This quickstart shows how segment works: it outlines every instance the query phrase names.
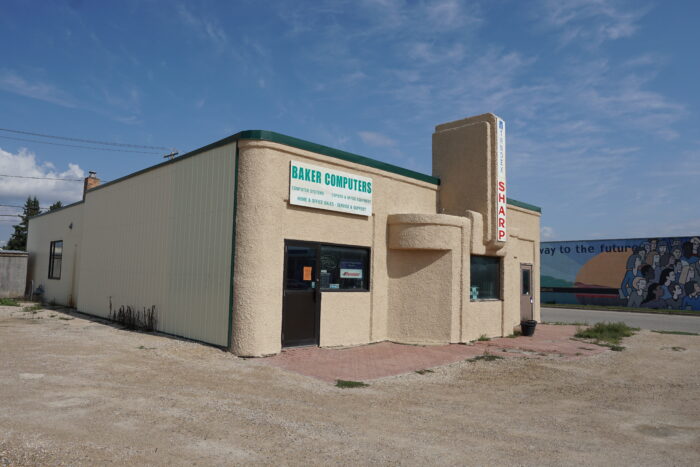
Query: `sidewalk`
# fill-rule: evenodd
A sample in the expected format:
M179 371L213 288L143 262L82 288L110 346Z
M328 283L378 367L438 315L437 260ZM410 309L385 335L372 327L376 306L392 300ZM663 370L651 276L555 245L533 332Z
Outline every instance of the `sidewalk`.
M486 353L507 358L559 358L574 359L610 351L605 347L571 340L576 331L576 326L544 325L538 323L534 337L499 338L467 344L456 344L429 346L407 345L385 342L349 348L335 349L312 347L285 349L278 355L256 360L262 364L273 366L333 383L337 379L357 381L364 381L437 367L482 355Z

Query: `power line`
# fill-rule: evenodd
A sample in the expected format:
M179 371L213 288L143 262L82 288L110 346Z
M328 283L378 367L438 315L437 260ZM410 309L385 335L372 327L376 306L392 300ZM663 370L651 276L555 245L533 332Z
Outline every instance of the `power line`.
M61 181L82 182L85 180L81 179L72 179L62 178L44 177L22 176L18 175L14 175L0 174L0 177L16 178L29 179L52 180Z
M121 152L136 153L152 155L160 155L160 153L154 152L138 151L134 150L94 147L75 145L36 140L21 138L12 137L3 135L0 135L0 138L21 141L38 143L43 144L59 146L76 148L93 150L100 151Z
M63 140L80 142L85 143L107 145L123 147L139 148L159 150L167 150L171 152L172 148L161 147L157 146L138 145L132 144L111 142L67 137L51 135L33 132L0 128L0 131L36 136L47 138L51 138Z

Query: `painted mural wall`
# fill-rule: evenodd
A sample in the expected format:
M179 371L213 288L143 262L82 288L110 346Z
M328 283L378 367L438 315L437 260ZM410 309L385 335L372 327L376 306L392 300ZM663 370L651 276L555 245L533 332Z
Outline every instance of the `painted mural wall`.
M700 311L700 236L687 237L647 238L607 240L541 242L541 304L581 304L661 309L675 309Z

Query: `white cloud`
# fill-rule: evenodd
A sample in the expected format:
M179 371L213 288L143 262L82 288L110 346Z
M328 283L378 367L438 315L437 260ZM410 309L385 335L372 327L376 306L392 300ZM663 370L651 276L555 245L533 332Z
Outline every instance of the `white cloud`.
M423 5L424 6L427 20L431 23L434 28L449 29L456 29L464 26L468 24L474 24L482 21L477 10L477 5L473 2L469 2L470 6L466 8L472 8L469 10L465 10L466 3L455 0L444 0L427 2Z
M615 0L542 0L534 14L539 17L539 23L545 27L558 31L562 47L574 42L576 42L587 48L596 47L606 41L629 37L635 34L639 28L638 21L649 12L649 7L636 4L628 4Z
M554 230L552 227L548 226L541 226L541 236L542 240L550 240L554 238Z
M359 131L358 134L363 142L369 146L378 147L394 147L397 145L397 141L380 133L368 131Z
M2 70L0 73L0 89L9 92L20 95L70 108L76 108L75 100L65 92L51 84L36 81L34 82L29 81L11 70Z
M210 19L198 16L192 12L183 4L178 4L177 11L182 22L198 33L202 37L208 40L218 47L222 47L228 44L228 37L224 29L219 26L215 20Z
M38 161L36 155L25 149L21 149L15 154L0 149L0 174L7 175L20 175L24 177L39 177L39 179L0 177L0 198L3 204L15 204L23 202L29 196L36 196L44 206L60 200L66 205L81 199L83 186L82 182L40 179L43 178L74 179L82 179L86 174L78 164L69 163L67 169L62 171L56 170L52 163L42 163Z
M449 44L439 47L428 42L416 42L409 46L408 53L409 57L431 65L441 62L458 62L462 60L466 52L464 46L459 43Z

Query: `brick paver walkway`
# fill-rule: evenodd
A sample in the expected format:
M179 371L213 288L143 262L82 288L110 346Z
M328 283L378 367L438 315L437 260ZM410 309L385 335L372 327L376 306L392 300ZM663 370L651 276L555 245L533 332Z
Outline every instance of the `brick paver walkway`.
M257 360L260 363L277 367L330 382L340 379L358 381L364 381L426 369L448 364L488 353L506 357L557 358L573 359L608 351L608 348L571 340L576 331L576 326L543 325L538 323L534 337L500 338L465 345L459 344L428 346L405 345L388 342L384 342L349 348L336 349L309 347L286 349L278 355Z

